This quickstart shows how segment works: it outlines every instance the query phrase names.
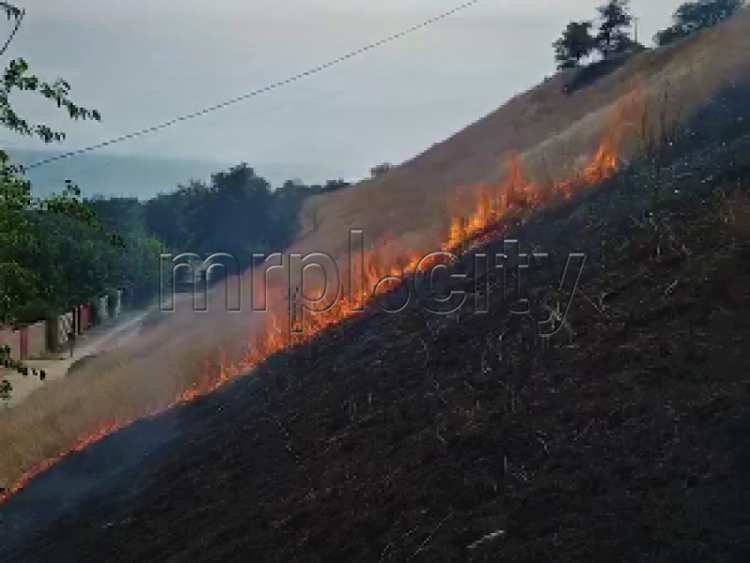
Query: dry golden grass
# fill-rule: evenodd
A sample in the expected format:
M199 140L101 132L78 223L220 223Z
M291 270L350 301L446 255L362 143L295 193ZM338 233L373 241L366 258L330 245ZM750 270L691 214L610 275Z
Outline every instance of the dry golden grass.
M179 307L176 312L169 315L161 322L119 349L103 353L85 363L74 375L48 383L12 409L0 409L0 443L2 447L0 458L0 487L11 487L22 473L43 461L73 447L83 438L104 428L110 423L142 418L173 402L180 393L204 375L206 364L212 362L217 368L219 357L217 350L222 346L231 350L241 344L250 329L250 320L236 315L227 318L219 312L218 301L212 301L216 312L201 314L190 311L188 307Z
M347 260L349 228L363 228L369 244L388 234L398 239L400 245L421 251L433 251L448 222L448 202L453 202L452 213L467 214L474 206L473 185L501 181L509 153L518 153L534 178L564 175L581 155L591 154L611 121L612 112L636 89L646 97L657 97L664 88L671 88L678 98L682 117L687 117L727 85L750 80L750 12L744 11L731 21L671 48L639 55L627 65L588 88L569 96L561 92L568 75L564 73L511 100L501 108L382 177L345 190L319 196L302 211L303 221L317 211L318 227L288 249L296 252L324 251L341 260ZM217 350L221 345L231 352L241 346L251 331L258 314L248 312L247 300L249 281L247 274L243 280L246 313L225 313L221 301L213 300L210 313L198 314L184 308L153 326L123 349L102 354L81 368L74 377L50 383L13 409L0 411L0 486L11 486L24 471L74 446L82 437L99 429L109 421L138 418L171 401L201 374L202 366L218 359ZM635 143L622 147L625 158L635 150ZM284 283L281 277L270 275L271 283Z
M567 97L561 90L569 74L563 73L510 101L493 113L380 178L365 182L353 189L321 195L307 204L302 217L311 217L315 208L318 219L318 231L309 233L299 245L301 249L338 253L344 251L349 228L363 228L369 241L375 241L387 233L398 237L407 235L427 246L416 250L433 250L437 236L447 223L447 201L457 199L453 212L467 213L473 209L472 191L468 188L461 194L457 188L502 181L505 171L504 166L511 151L519 153L533 176L541 180L547 173L560 177L582 155L591 153L609 125L612 111L637 89L645 99L658 100L664 87L673 91L681 118L687 118L714 95L731 84L750 83L750 12L744 11L732 20L671 48L640 54L622 68L587 88ZM635 150L635 143L623 147L625 158Z

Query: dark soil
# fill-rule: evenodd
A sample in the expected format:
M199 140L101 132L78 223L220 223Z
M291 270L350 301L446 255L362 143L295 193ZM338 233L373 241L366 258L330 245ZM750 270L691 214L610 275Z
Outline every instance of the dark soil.
M750 239L726 228L716 198L696 191L706 183L696 174L678 198L665 201L656 221L641 216L633 186L617 185L577 206L546 213L513 231L524 249L549 252L548 268L531 268L522 274L536 320L543 319L541 301L566 304L576 277L558 285L570 253L586 253L586 262L566 320L571 328L544 340L534 319L515 313L523 304L501 297L499 271L493 271L488 314L474 311L479 270L453 286L468 293L467 304L457 314L437 315L415 305L396 315L373 310L298 350L273 359L258 374L177 412L183 432L148 465L130 473L120 490L84 504L5 557L3 561L54 562L374 561L473 561L750 562ZM481 249L491 256L505 248L496 241Z

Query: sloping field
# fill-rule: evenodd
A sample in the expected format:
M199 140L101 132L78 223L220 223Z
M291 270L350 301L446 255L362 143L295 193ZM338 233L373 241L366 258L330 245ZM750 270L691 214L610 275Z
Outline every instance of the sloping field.
M550 80L511 100L496 111L381 177L361 184L353 189L321 195L310 202L302 212L309 230L313 213L317 212L318 229L298 245L301 249L345 253L349 228L364 229L369 241L374 242L384 235L407 236L406 243L423 244L419 251L434 250L449 221L449 213L467 215L475 209L474 187L484 184L500 184L505 180L507 160L512 153L521 154L531 176L541 179L565 177L577 159L595 152L602 138L612 126L612 112L634 92L657 102L665 89L671 90L668 115L687 118L719 91L750 81L750 12L744 11L732 21L675 46L638 55L628 64L589 87L568 96L562 90L571 77L571 71L560 73ZM641 116L636 110L615 126L625 129L628 121L637 126ZM620 156L627 159L634 147L626 142L620 148Z
M750 75L750 14L745 13L717 28L672 48L640 55L626 66L589 87L567 96L561 91L568 77L563 74L512 100L496 112L379 179L343 191L321 196L311 204L317 209L319 228L294 244L293 251L326 251L345 262L350 228L363 228L370 244L389 234L398 240L391 252L437 250L449 226L449 213L469 216L476 206L475 186L485 183L501 186L508 156L515 151L531 177L566 179L582 156L587 162L603 143L617 160L627 159L634 149L627 135L640 116L629 101L634 91L643 102L669 85L685 117L715 94L734 85L741 86ZM95 359L70 380L53 383L16 408L0 412L0 484L16 491L32 475L49 465L48 461L130 422L206 392L257 364L238 356L240 346L247 342L251 333L268 330L262 315L248 312L249 282L246 275L243 281L245 310L241 313L225 313L218 299L207 314L197 314L183 307L126 348ZM222 346L228 358L220 363L218 351ZM276 278L277 288L284 285Z
M514 292L503 297L503 290L516 284L512 273L506 287L468 256L458 270L472 274L449 288L467 292L467 306L451 316L431 314L415 303L397 316L375 309L259 367L256 374L156 420L138 424L110 437L41 477L39 486L57 476L98 472L139 436L159 435L172 417L181 421L181 435L143 462L121 473L104 494L69 511L63 518L0 554L8 562L62 563L95 560L105 553L109 562L329 561L388 562L453 561L679 563L686 561L744 563L750 554L749 354L750 330L750 138L728 140L725 151L705 159L706 145L684 156L669 171L681 170L680 193L665 197L656 223L642 217L643 191L634 190L632 174L615 175L593 196L534 216L522 226L503 224L496 233L549 253L549 262L535 262L523 275L532 317L513 313L523 307ZM565 298L571 283L558 290L570 251L588 256L562 330L543 344L536 323L546 318L543 301ZM8 509L29 507L33 487L10 501ZM507 248L495 240L477 250L491 256ZM474 304L487 302L486 315Z

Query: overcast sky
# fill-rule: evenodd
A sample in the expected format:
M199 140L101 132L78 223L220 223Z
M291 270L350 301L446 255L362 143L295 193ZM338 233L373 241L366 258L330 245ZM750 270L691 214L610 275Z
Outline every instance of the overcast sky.
M314 165L348 178L365 175L370 166L383 161L402 162L497 108L553 71L552 44L569 20L593 18L600 0L484 0L480 4L389 45L297 83L176 127L110 148L111 152L250 163ZM41 105L23 103L23 108L66 128L69 138L60 148L70 150L143 128L224 101L313 67L460 5L460 0L146 0L29 0L18 3L28 10L24 24L6 57L22 56L45 78L65 77L71 84L76 102L101 110L105 122L73 125L56 119ZM640 18L640 37L649 41L656 30L668 25L678 0L633 0L633 10ZM41 144L6 136L4 146L39 148Z

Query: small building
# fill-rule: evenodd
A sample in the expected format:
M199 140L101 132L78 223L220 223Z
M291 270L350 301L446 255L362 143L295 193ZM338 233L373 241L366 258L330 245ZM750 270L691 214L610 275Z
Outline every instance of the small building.
M11 358L18 360L25 360L42 356L47 351L46 330L46 323L43 321L18 328L8 327L3 327L0 331L0 347L9 346Z

